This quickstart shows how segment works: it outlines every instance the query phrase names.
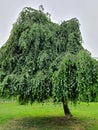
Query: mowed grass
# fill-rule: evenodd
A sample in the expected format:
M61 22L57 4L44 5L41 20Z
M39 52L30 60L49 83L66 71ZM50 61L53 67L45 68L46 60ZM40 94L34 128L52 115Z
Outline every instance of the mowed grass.
M16 102L8 102L4 103L0 103L0 130L98 130L98 103L90 103L88 104L84 103L78 104L75 106L71 104L70 105L70 109L73 115L72 119L69 119L69 120L64 117L64 113L63 111L62 104L60 104L46 103L42 105L42 104L35 103L31 106L32 105L20 105Z

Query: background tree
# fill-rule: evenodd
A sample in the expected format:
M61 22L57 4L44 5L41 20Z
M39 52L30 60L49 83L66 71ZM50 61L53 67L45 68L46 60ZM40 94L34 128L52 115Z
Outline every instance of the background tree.
M28 7L23 9L18 18L11 31L11 35L5 44L0 50L0 92L1 96L17 96L21 104L28 103L30 102L31 104L35 101L42 102L50 98L53 98L54 102L63 102L64 111L67 117L71 117L71 113L68 107L68 102L71 101L74 103L81 100L84 101L91 101L97 97L97 90L96 92L98 77L98 65L97 61L93 60L89 54L85 51L83 51L81 33L79 29L79 21L75 18L68 21L65 21L60 25L52 22L47 14L42 11L44 10L36 10ZM85 96L82 92L86 91ZM85 66L85 69L81 68ZM88 89L90 85L90 89ZM87 94L90 93L90 97L89 94Z

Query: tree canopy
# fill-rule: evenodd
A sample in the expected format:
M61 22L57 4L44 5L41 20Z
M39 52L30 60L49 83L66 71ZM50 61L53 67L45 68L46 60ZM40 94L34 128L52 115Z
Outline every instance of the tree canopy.
M75 18L68 21L63 21L60 25L52 22L49 13L43 13L44 9L41 7L37 10L27 7L22 10L19 16L11 31L9 38L5 44L0 50L0 92L1 96L17 96L21 104L22 103L33 103L34 101L43 102L47 99L53 98L54 102L63 102L65 105L69 100L75 103L78 101L95 101L98 94L98 62L92 58L89 52L82 47L82 40L81 33L79 27L79 21Z

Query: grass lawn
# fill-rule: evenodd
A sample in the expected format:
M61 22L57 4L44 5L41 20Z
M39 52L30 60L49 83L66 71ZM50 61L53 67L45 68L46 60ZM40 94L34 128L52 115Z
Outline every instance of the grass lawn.
M58 104L54 105L53 103L41 104L35 103L31 106L32 105L19 105L18 103L12 102L7 102L5 103L0 103L0 130L98 130L98 103L90 103L89 105L85 103L78 104L77 106L74 106L70 104L70 108L73 115L72 119L67 120L64 116L63 110L61 104Z

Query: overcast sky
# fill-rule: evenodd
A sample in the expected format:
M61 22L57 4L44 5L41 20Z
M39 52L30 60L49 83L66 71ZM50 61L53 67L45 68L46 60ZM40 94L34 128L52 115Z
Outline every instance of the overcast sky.
M64 20L68 20L74 17L78 18L80 22L80 28L82 33L83 41L84 41L83 44L84 48L85 48L91 52L92 56L97 57L98 57L98 36L98 0L0 0L0 47L5 43L8 38L10 34L11 29L13 24L17 19L21 10L25 7L31 7L37 9L38 9L39 5L43 5L46 12L48 12L51 14L51 18L53 22L60 23Z

